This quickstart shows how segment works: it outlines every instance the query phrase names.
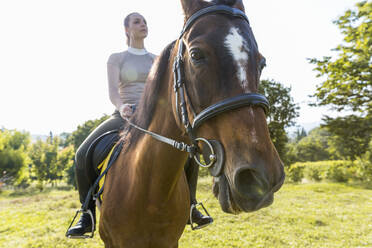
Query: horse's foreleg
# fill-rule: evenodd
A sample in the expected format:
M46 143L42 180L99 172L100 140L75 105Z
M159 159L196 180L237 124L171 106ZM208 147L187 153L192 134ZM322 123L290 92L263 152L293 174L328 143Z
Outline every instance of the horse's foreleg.
M108 233L105 230L105 229L102 224L100 224L99 231L100 236L103 242L104 242L105 248L114 248L113 243L112 243ZM100 222L101 223L102 219Z

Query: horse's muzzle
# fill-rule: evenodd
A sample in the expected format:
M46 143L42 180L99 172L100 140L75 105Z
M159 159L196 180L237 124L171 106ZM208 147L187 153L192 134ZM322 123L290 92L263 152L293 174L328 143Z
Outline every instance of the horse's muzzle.
M227 180L225 175L221 176L214 186L214 193L218 197L223 210L228 213L249 212L255 211L272 204L274 192L278 191L284 180L284 173L279 175L277 180L269 180L262 171L260 171L259 167L251 166L241 166L232 173L232 180Z
M242 198L251 199L260 199L264 197L270 190L269 184L267 180L260 172L255 169L251 168L244 167L236 170L234 174L233 181L234 186L235 190Z

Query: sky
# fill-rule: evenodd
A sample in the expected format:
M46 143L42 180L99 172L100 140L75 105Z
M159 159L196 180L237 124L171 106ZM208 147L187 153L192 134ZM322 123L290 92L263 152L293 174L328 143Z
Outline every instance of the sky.
M123 17L132 12L139 12L146 18L149 28L149 34L145 41L146 50L159 55L166 45L176 39L182 28L183 22L183 15L180 1L170 0L155 1L143 0L130 1L126 0L32 0L0 1L0 128L15 129L33 134L47 134L51 131L55 134L73 131L87 120L100 118L104 114L110 114L115 110L109 99L106 66L107 59L111 53L127 50L123 25ZM337 26L332 23L348 9L353 8L358 1L354 0L243 0L244 5L261 53L266 57L267 65L260 79L273 79L292 89L291 94L294 100L300 107L300 116L296 120L298 125L308 127L320 123L323 115L337 116L343 114L331 112L328 108L309 107L308 103L314 100L308 96L315 92L316 86L322 82L313 70L314 66L308 63L307 58L319 58L334 54L331 50L342 42L342 36Z

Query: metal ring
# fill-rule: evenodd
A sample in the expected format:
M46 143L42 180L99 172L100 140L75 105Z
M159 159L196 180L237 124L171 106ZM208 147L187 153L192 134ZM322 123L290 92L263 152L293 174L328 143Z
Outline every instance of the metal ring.
M209 147L211 151L211 154L209 160L210 158L210 163L206 165L201 163L197 158L196 155L198 154L194 155L194 159L197 163L197 164L201 166L201 167L208 168L212 166L216 160L216 155L214 151L213 147L207 139L201 138L197 138L194 140L199 141L201 141L207 144Z

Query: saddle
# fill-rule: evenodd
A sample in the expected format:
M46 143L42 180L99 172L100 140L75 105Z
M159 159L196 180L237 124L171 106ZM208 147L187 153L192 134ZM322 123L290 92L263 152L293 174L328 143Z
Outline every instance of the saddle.
M118 130L114 130L105 133L95 139L89 147L86 155L86 159L87 165L91 166L95 171L97 175L99 175L96 181L93 186L92 192L97 192L94 196L94 198L99 199L102 203L102 195L106 173L118 156L120 152L122 145L117 145L120 138ZM112 156L114 152L115 156ZM98 189L95 188L98 186Z
M119 134L119 130L114 130L105 133L96 138L89 147L86 154L86 161L87 165L91 166L91 168L94 168L98 176L100 173L99 165L105 160L114 146L118 141L120 138Z

